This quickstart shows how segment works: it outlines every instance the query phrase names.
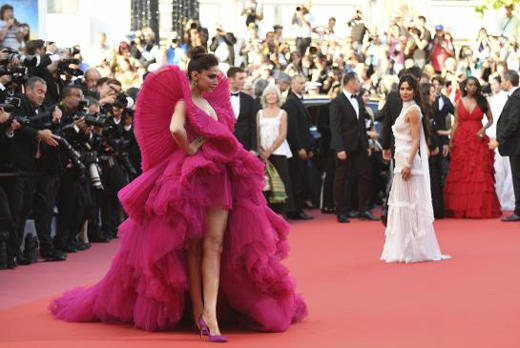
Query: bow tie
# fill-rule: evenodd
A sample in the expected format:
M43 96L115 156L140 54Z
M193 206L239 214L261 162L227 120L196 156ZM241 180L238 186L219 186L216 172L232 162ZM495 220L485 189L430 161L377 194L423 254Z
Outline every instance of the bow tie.
M357 98L357 94L352 94L350 98L352 99L356 99Z
M241 92L231 92L231 96L238 97L240 93Z

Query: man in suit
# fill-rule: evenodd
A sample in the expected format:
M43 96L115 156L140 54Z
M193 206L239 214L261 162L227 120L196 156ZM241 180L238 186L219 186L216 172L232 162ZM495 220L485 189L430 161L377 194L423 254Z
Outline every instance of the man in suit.
M439 130L443 131L447 130L446 121L449 114L454 114L454 107L452 103L449 98L442 93L442 89L445 87L445 83L444 79L440 76L436 76L432 78L432 83L435 88L436 98L434 106L434 111L435 123ZM445 135L439 135L439 149L442 153L443 157L447 157L449 153L449 137Z
M302 208L304 199L303 195L305 179L305 165L307 158L312 156L311 145L311 140L312 136L309 129L309 113L302 101L305 88L305 78L302 76L295 76L291 82L291 90L288 95L283 108L288 114L287 138L293 157L288 160L291 183L295 205L295 211L286 213L289 219L304 220L313 219L313 217L304 213Z
M509 70L504 73L502 84L502 88L508 93L508 99L498 120L497 127L497 139L490 141L489 147L494 150L498 146L499 153L503 156L509 156L512 173L512 177L515 199L515 210L513 214L501 220L505 222L520 221L520 91L518 87L519 83L519 76L517 72L513 70Z
M350 191L352 187L352 173L356 171L358 180L359 217L374 221L381 220L372 214L369 209L371 194L371 176L368 157L370 152L365 126L366 122L364 105L358 94L360 86L358 75L353 72L349 72L344 75L342 83L343 91L331 102L330 107L331 147L336 151L336 167L334 181L334 200L338 222L344 223L349 222L348 215L350 208Z
M43 105L47 90L47 84L41 77L31 77L25 85L25 94L16 95L22 101L14 113L19 116L28 116L31 120L30 124L24 125L14 134L11 150L11 155L15 171L27 173L20 177L14 188L22 201L17 204L20 210L18 225L19 241L23 240L26 221L32 209L34 213L34 218L40 244L40 253L43 259L54 261L62 261L66 259L66 254L55 248L52 242L50 226L54 204L54 198L59 186L59 154L56 148L59 144L57 138L52 132L58 127L62 113L56 106L48 118L41 119L37 118L49 112ZM45 123L51 118L50 124Z
M253 98L249 95L241 91L245 83L247 74L242 68L236 67L231 67L227 73L229 79L231 96L231 104L237 121L236 121L234 134L237 139L243 146L247 150L252 151L256 151L256 109Z

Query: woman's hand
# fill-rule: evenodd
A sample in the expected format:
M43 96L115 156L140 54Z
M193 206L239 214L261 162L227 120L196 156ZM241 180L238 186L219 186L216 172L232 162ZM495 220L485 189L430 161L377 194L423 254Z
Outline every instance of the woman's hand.
M485 129L484 128L480 129L477 133L477 140L478 138L480 140L484 138L485 134Z
M198 152L205 141L205 139L201 137L196 139L191 143L190 144L188 148L187 155L191 155L190 156L195 154Z
M402 178L405 182L406 181L410 178L411 174L411 168L407 166L404 166L401 171Z
M267 161L270 156L271 156L272 152L269 150L262 150L261 149L260 156L263 161Z

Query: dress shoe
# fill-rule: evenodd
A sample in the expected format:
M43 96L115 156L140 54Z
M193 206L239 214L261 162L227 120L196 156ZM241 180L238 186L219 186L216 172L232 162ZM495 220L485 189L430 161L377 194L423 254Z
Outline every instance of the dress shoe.
M67 244L55 243L55 245L56 249L61 251L65 253L75 253L78 251L73 245L69 244Z
M46 261L65 261L67 254L62 251L56 248L48 248L50 249L45 249L40 251L40 256Z
M351 211L347 214L349 218L351 218L355 219L360 217L360 214L359 213L354 211Z
M321 211L322 214L334 214L334 209L332 208L322 208Z
M382 223L386 228L387 224L387 220L388 212L387 208L383 208L382 210L381 219Z
M36 263L38 258L38 249L39 249L37 236L31 235L27 235L25 239L25 244L23 252L23 260L24 261L19 264L26 265Z
M350 222L350 221L347 214L341 214L337 215L337 221L340 223L346 223Z
M287 214L287 218L293 220L310 220L314 219L314 217L306 214L303 212L298 212L294 213L289 213Z
M70 242L70 246L78 251L83 251L87 249L88 249L87 245L77 240L72 240L74 241Z
M374 215L369 211L366 211L361 213L360 212L359 216L361 219L373 221L379 221L382 219Z
M105 233L101 231L97 231L97 232L88 234L89 241L93 243L109 243L112 238Z
M511 222L520 221L520 216L516 215L517 214L512 214L512 215L502 218L502 221L505 222Z

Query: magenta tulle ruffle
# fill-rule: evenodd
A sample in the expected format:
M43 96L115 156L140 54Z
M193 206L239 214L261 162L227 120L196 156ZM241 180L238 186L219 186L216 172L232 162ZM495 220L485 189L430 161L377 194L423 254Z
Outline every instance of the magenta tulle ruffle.
M218 123L193 105L188 95L187 83L178 68L168 67L147 78L137 105L154 105L153 97L164 98L161 94L150 93L154 87L182 89L188 112L186 126L189 137L202 136L207 140L196 155L188 156L168 142L164 151L150 151L143 174L119 192L120 201L129 217L119 228L121 246L104 278L93 287L75 289L52 301L49 308L56 317L67 321L94 321L132 323L137 327L151 331L173 329L183 316L188 289L188 283L185 256L190 239L205 236L205 213L209 207L219 206L230 210L222 255L218 317L235 320L252 329L266 331L283 331L292 323L303 319L307 313L307 308L301 296L297 295L288 270L280 261L288 255L288 224L268 208L262 192L263 182L263 164L240 145L231 132L234 120L229 100L227 81L221 76L216 91L207 97L219 116ZM160 141L145 143L148 132L162 130L154 125L149 129L143 128L137 133L143 152L157 145ZM176 83L158 84L153 81L162 75ZM137 120L143 113L139 109L136 113Z

